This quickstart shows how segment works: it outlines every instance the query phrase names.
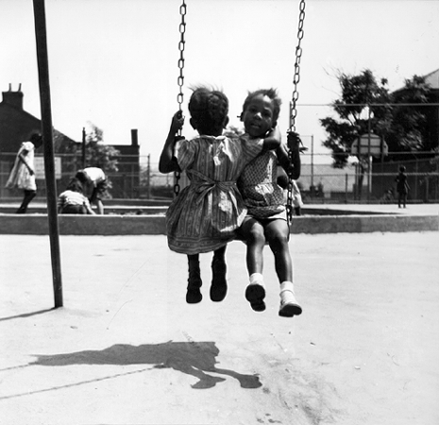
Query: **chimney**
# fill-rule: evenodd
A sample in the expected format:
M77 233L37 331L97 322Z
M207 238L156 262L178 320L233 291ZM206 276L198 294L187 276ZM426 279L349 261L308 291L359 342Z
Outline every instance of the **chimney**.
M23 109L23 94L21 91L21 83L20 83L17 91L12 91L11 84L9 84L9 90L6 92L2 92L3 98L3 103L13 106L21 110Z
M131 145L134 146L138 146L138 130L136 129L132 129L131 132Z

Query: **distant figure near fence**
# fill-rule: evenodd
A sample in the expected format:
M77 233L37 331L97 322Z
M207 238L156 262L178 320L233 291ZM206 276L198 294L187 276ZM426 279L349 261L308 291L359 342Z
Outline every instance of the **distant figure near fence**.
M17 188L24 191L24 196L21 204L16 213L23 214L27 212L28 205L36 195L37 188L36 183L35 173L34 154L35 150L42 146L43 142L41 135L37 133L33 133L29 141L22 142L9 177L6 183L6 188L11 189Z
M406 207L407 198L410 188L407 181L407 176L405 173L406 169L405 166L400 166L399 171L399 173L395 179L396 184L397 182L398 202L398 207L401 208L401 203L405 209Z

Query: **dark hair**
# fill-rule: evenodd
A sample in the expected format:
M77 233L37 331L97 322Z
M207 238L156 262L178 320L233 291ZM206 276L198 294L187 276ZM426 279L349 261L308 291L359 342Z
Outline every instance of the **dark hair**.
M196 129L201 133L206 134L210 134L218 132L222 132L223 128L227 125L229 101L227 97L223 92L202 86L195 88L191 96L188 107Z
M36 145L40 146L43 142L43 140L41 134L37 133L33 133L30 137L30 141L35 145Z
M399 169L400 172L405 172L406 171L406 167L404 166L400 166Z
M76 174L75 177L78 181L84 184L87 183L88 179L86 175L83 170L79 170Z
M260 95L269 97L274 105L273 112L273 122L277 122L279 116L281 104L282 103L280 97L279 97L276 89L272 88L268 89L261 89L251 92L249 92L244 102L243 107L243 113L245 112L250 102L256 97Z
M81 183L77 178L73 178L69 183L67 186L66 190L70 190L76 192L83 193L83 187Z

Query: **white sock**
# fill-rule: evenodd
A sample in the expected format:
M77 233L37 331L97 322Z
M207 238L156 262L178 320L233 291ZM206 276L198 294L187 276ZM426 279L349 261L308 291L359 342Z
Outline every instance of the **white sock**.
M294 286L295 285L291 282L289 281L285 281L281 283L280 288L280 292L281 304L289 303L293 303L297 304L297 301L295 297Z
M293 282L289 281L285 281L280 284L280 291L281 293L285 291L289 291L293 293L294 295L294 286Z
M254 274L250 275L249 280L250 284L257 284L263 286L264 286L263 275L260 273L252 273Z

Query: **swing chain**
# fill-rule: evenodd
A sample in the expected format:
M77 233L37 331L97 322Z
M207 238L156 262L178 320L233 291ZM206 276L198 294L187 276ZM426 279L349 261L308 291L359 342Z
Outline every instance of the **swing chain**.
M179 111L183 110L182 109L182 104L184 100L183 90L184 80L184 75L183 73L185 61L184 56L185 44L185 40L186 22L185 24L186 7L185 0L182 0L182 3L180 7L180 11L181 21L179 25L180 39L178 44L178 48L180 53L180 57L178 61L179 75L177 81L179 88L179 92L177 96L177 100L179 107Z
M300 65L302 54L302 49L301 44L304 34L303 28L305 16L305 0L301 0L299 7L299 18L297 36L297 44L295 52L295 57L292 100L290 106L290 127L288 133L288 155L291 166L288 172L287 208L287 219L289 227L293 216L293 181L296 176L296 180L300 174L300 152L305 149L300 147L301 141L296 132L296 127L295 123L297 115L297 102L299 97L298 84L300 80Z
M295 122L297 115L297 103L299 96L298 88L298 84L300 81L300 64L302 55L302 51L301 42L303 38L304 34L303 28L305 16L305 0L301 0L299 7L299 18L297 36L297 44L295 52L294 76L293 79L293 89L292 100L290 110L290 131L296 131Z
M187 9L185 2L185 0L183 0L179 10L181 18L181 21L179 25L180 39L178 44L178 48L180 55L178 62L179 74L177 82L179 88L179 92L177 96L177 99L179 111L182 115L182 106L184 99L183 89L184 83L184 67L185 61L184 57L185 43L185 36L186 26L185 17ZM178 171L175 171L174 175L175 179L174 188L174 193L176 197L179 194L180 190L179 180L182 174ZM181 129L179 129L177 137L181 137Z

